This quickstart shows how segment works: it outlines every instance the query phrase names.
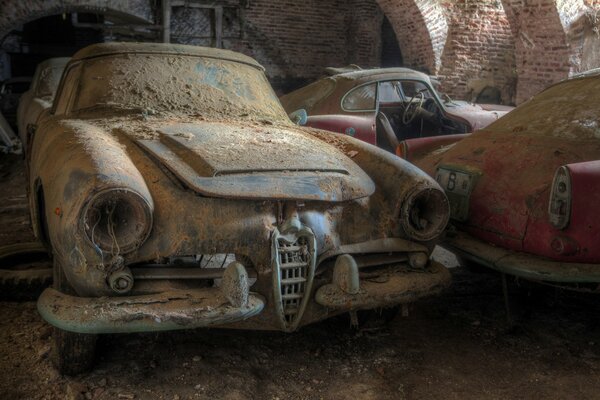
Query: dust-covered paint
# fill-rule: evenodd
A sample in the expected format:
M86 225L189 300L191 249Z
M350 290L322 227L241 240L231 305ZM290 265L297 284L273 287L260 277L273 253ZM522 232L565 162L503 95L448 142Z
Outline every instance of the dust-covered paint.
M531 279L588 283L600 281L599 275L591 272L590 266L600 264L600 220L597 208L600 201L600 147L597 105L600 100L600 75L593 74L565 81L550 87L485 129L463 138L455 144L411 159L414 163L433 176L446 176L442 181L444 188L455 193L449 199L457 204L457 199L468 202L468 212L455 221L457 228L472 236L473 240L448 240L450 244L498 269ZM562 168L568 172L570 185L566 188L571 204L566 216L567 220L560 226L554 226L549 212L552 186L557 170ZM440 174L442 170L473 178L464 195L449 187L447 172ZM497 257L494 249L488 242L502 249L502 257Z
M218 50L166 45L105 44L88 47L74 56L61 83L53 114L46 117L36 133L31 154L31 192L44 195L31 198L32 209L43 207L34 225L40 237L46 227L54 258L76 296L64 296L56 290L41 298L40 309L55 326L76 332L96 332L176 329L172 323L151 321L150 303L155 295L170 310L195 320L189 327L215 325L237 328L293 330L309 323L358 308L377 308L377 301L358 306L329 308L314 301L316 289L333 281L330 262L343 253L357 257L369 254L369 277L395 270L388 267L408 265L412 253L429 254L444 228L449 209L444 201L433 201L431 207L414 206L411 212L401 211L409 195L416 191L439 192L438 200L445 199L437 183L416 168L390 154L351 137L339 137L323 131L292 125L273 93L260 66L244 56ZM281 292L291 277L283 273L278 287L273 278L273 267L298 268L296 258L313 254L314 275L308 275L302 313L290 329L282 326L282 315L274 305L276 294L287 300L291 293ZM235 261L225 259L218 269L235 271L229 274L212 271L185 275L186 279L160 279L151 272L179 271L179 259L187 259L190 268L202 269L202 260L217 254L232 255ZM277 250L275 233L290 225L295 220L309 231L314 242L308 254L303 241L285 244L286 260ZM441 288L450 280L443 271L424 272L404 269L397 279L406 282L428 278ZM413 218L416 225L431 223L427 238L405 231L401 218ZM245 305L247 299L256 303L251 314L230 309ZM230 288L249 280L244 276L252 276L252 287L237 291ZM202 297L209 306L191 312L191 304ZM227 319L212 318L221 306L226 308ZM148 321L122 319L128 312ZM112 307L110 314L97 314L103 305ZM89 317L77 317L79 310L89 310ZM185 299L167 293L189 293ZM60 206L60 217L51 211ZM405 286L398 286L398 300ZM224 298L229 305L216 306ZM433 293L428 287L422 294Z

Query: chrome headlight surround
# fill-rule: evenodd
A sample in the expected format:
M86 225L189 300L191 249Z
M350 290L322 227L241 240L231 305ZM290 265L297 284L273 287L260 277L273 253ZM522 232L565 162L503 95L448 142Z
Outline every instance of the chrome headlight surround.
M444 192L438 188L425 186L420 186L415 188L407 195L402 204L399 217L401 225L407 235L412 239L420 241L428 241L436 238L444 231L449 221L450 213L450 209L449 202Z
M80 220L84 231L89 241L96 250L115 255L129 253L140 247L147 239L150 234L153 224L153 208L150 202L139 193L127 188L109 188L96 193L90 197L82 211Z

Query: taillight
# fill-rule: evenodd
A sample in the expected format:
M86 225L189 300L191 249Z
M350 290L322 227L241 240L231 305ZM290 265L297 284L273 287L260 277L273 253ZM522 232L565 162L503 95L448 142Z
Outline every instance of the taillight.
M571 182L569 170L566 166L561 166L556 171L551 190L549 206L549 218L552 225L558 229L563 229L567 227L570 219L571 203Z

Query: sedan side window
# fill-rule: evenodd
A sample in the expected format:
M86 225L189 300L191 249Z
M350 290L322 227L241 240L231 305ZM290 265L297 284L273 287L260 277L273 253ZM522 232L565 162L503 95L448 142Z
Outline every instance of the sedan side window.
M401 94L401 89L399 81L385 81L380 83L378 97L379 103L397 103L402 101Z
M370 83L372 84L363 85L353 89L345 95L342 101L342 109L348 111L374 111L376 107L377 83Z
M80 72L81 63L69 70L65 76L64 81L62 87L55 100L56 105L54 110L54 114L58 115L65 114L68 110L78 88L78 84Z

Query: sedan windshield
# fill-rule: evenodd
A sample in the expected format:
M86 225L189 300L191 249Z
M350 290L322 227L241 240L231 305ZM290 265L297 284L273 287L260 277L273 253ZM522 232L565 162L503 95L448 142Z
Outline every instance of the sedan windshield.
M152 113L172 113L203 116L209 118L247 118L289 121L263 72L256 67L232 61L211 58L182 55L148 54L121 54L84 61L77 97L73 107L74 111L109 107L117 109L134 109Z

